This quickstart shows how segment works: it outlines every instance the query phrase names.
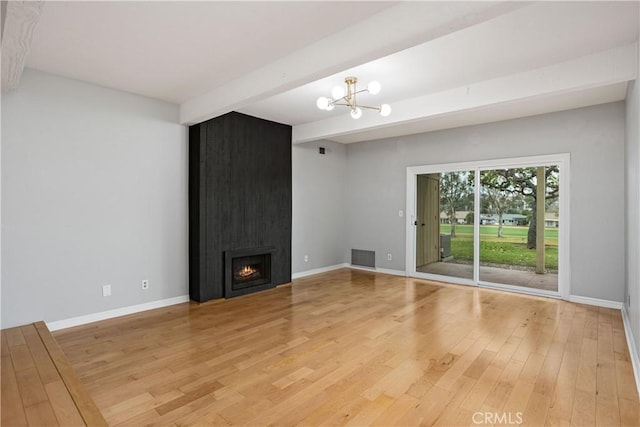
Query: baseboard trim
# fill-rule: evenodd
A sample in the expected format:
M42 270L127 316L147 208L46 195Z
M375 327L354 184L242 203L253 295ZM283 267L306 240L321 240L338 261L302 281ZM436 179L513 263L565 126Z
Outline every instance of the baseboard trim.
M348 268L358 270L375 272L392 275L406 277L406 273L403 271L390 269L366 267L354 265L347 263L333 265L305 271L296 273L292 273L292 279L296 279L313 275L324 273L343 268Z
M346 263L341 263L343 264L339 264L313 269L295 273L292 273L292 279L296 279L309 276L318 274L328 272L339 269L348 267L350 265Z
M504 285L487 282L480 282L478 287L482 288L503 291L536 297L540 297L556 299L560 299L562 297L556 292L540 290L535 288L531 288L520 286L516 286Z
M348 264L344 265L351 269L366 271L374 272L392 275L398 276L405 277L407 276L405 272L406 271L395 270L391 269L377 268L366 267Z
M48 330L53 331L63 329L86 324L94 322L113 318L164 307L187 302L190 300L189 295L183 295L181 296L125 307L115 309L97 313L46 323Z
M380 268L376 268L375 271L386 274L404 277L408 277L405 271L390 269Z
M588 297L573 295L569 295L569 301L571 302L590 305L621 310L623 309L623 303L621 302L607 300Z
M633 335L631 328L626 306L623 306L622 310L622 315L627 345L628 347L635 378L637 390L640 396L640 359Z

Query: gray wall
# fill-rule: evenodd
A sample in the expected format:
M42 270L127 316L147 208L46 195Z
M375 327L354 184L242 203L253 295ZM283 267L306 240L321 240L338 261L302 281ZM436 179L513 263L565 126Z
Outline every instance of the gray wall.
M625 152L626 200L626 253L627 257L625 299L627 311L638 352L640 353L640 214L640 92L640 84L637 80L630 83L627 93L626 103ZM638 56L640 61L640 50Z
M292 147L293 199L292 250L292 272L295 273L338 264L346 262L343 256L344 246L345 205L344 201L346 166L346 149L344 145L329 141L319 141ZM325 147L326 152L323 156L317 151L320 146ZM304 255L308 255L308 262L304 261Z
M19 89L2 96L2 319L2 328L40 320L53 321L188 294L187 258L187 129L178 124L178 106L171 104L54 76L26 69ZM112 284L112 297L102 297L103 284ZM150 290L142 291L140 281L150 279Z
M178 106L45 74L27 69L20 90L3 95L1 172L2 198L2 328L39 320L54 321L187 294L187 130L178 124ZM407 166L568 152L572 155L571 244L572 294L623 301L625 277L625 220L638 222L637 206L624 209L624 103L617 103L509 121L349 145L325 141L293 146L293 273L348 262L351 248L376 250L378 267L404 270L405 217L397 216L405 207ZM627 202L638 199L639 138L630 134L637 126L638 85L632 87L633 101L627 101L627 167ZM627 284L638 302L640 277L632 271L640 237L628 239ZM631 306L637 341L639 304ZM101 297L102 284L112 284L113 296ZM151 290L140 290L141 279L151 280ZM318 155L317 146L325 146L328 154ZM605 218L607 227L593 227ZM386 261L385 253L393 253L393 261Z
M346 252L352 248L375 250L378 256L377 267L404 270L405 218L398 217L398 210L406 208L406 167L414 166L570 152L571 156L571 294L616 301L623 301L625 275L624 182L624 133L625 107L623 101L598 106L494 123L375 141L347 145ZM382 258L388 252L393 253L393 262Z

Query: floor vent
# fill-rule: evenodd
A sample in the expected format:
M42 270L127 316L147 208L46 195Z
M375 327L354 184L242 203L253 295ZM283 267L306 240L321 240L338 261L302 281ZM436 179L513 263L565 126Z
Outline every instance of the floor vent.
M352 249L351 256L351 264L354 265L375 268L375 251Z

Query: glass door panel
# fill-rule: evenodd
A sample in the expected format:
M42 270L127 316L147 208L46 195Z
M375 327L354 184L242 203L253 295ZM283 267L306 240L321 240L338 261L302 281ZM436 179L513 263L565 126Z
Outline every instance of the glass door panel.
M559 166L546 166L484 170L480 171L479 281L491 283L517 286L549 291L558 291L559 177Z
M426 273L458 278L473 279L474 235L474 171L454 171L439 173L417 175L416 224L416 272Z

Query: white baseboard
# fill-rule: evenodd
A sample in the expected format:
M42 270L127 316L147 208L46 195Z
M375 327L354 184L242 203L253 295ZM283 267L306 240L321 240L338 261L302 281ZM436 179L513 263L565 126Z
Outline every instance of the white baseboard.
M626 339L631 359L631 362L633 367L634 375L638 392L640 395L640 359L632 331L630 326L630 322L626 308L623 305L622 312L623 322L624 326Z
M555 299L559 299L562 297L556 292L548 291L532 288L521 286L498 284L486 282L480 282L479 287L496 290L509 292L538 297L542 297Z
M408 277L405 271L391 269L379 268L375 268L375 271L386 274L404 277Z
M300 278L331 271L343 268L347 268L359 270L375 272L398 276L406 277L406 273L404 271L388 269L380 268L372 268L352 265L347 263L333 265L305 271L296 273L292 273L292 279Z
M392 275L405 277L407 276L405 272L406 271L395 270L391 269L377 268L366 267L348 264L346 264L346 267L357 270L359 270L375 272Z
M72 327L94 322L154 309L182 303L190 301L189 295L184 295L180 296L126 307L125 307L87 315L46 323L49 330L53 331Z
M294 273L292 273L292 279L296 279L313 275L327 272L335 270L342 268L346 268L350 265L346 263L338 264L330 266L318 268L310 270Z
M607 300L588 297L573 295L569 295L569 301L572 302L596 306L621 310L623 309L623 303L621 302Z

